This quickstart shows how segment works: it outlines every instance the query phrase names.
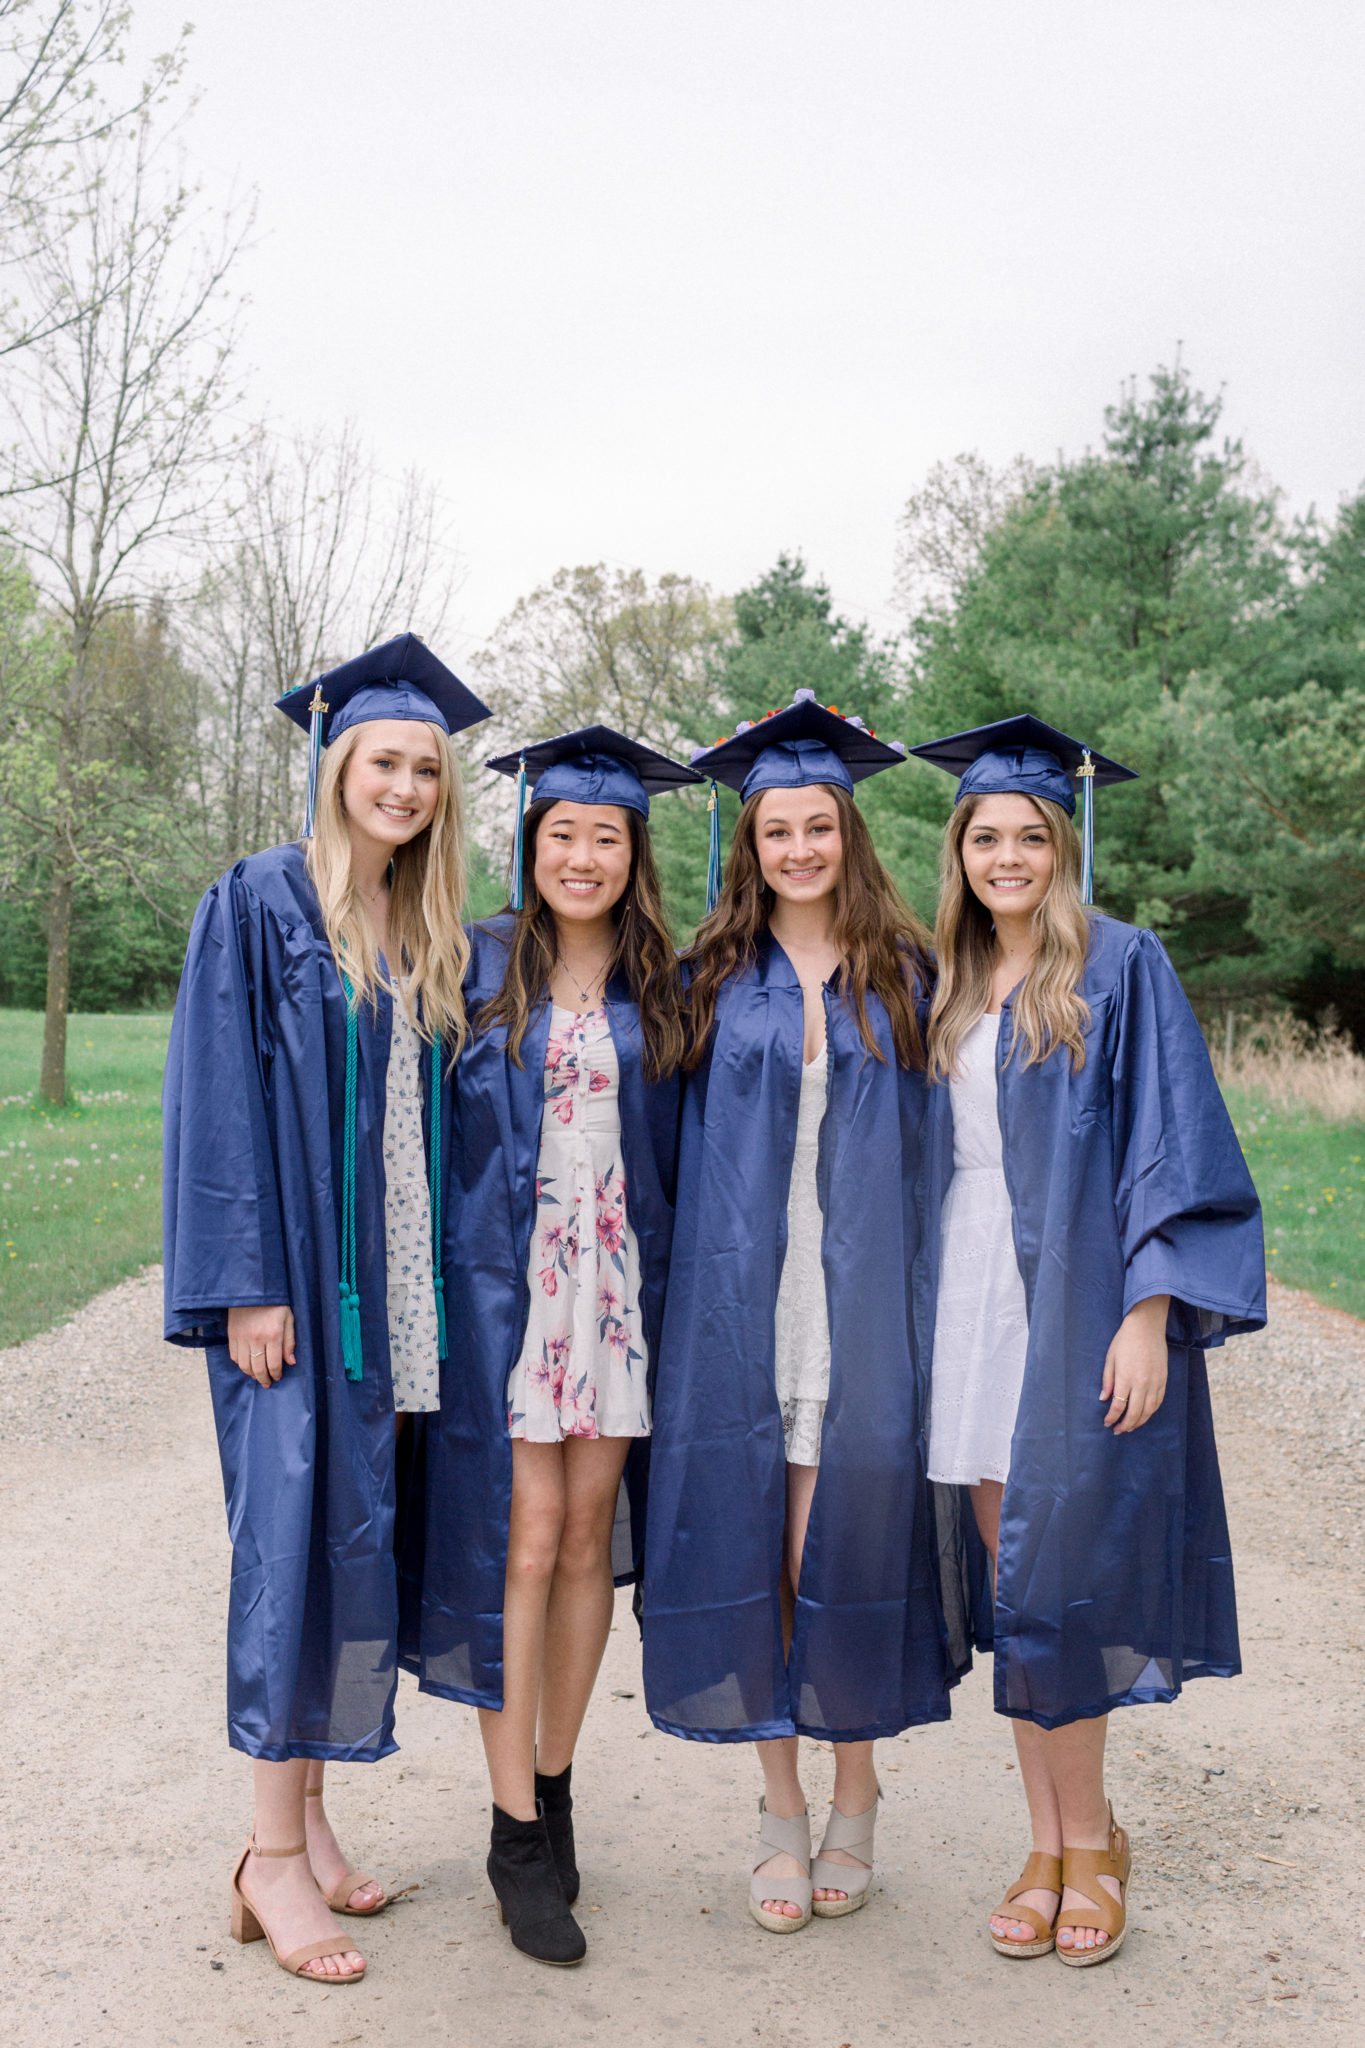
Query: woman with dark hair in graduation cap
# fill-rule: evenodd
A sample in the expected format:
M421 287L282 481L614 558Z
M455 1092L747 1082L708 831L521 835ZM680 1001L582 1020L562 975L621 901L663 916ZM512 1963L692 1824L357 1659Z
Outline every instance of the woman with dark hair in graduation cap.
M173 1022L165 1080L165 1333L170 1342L206 1347L234 1553L228 1629L228 1740L254 1759L255 1823L232 1879L232 1932L242 1942L265 1936L283 1969L331 1985L357 1982L366 1965L332 1915L370 1916L386 1903L379 1886L348 1867L322 1809L325 1760L372 1761L392 1753L396 1674L395 1415L434 1407L443 1332L439 1169L449 1143L449 1065L466 1035L461 980L469 949L458 918L464 891L459 769L449 736L488 712L414 635L401 636L284 697L278 707L310 732L309 790L303 840L240 860L202 900L194 924Z
M929 1055L935 1081L926 1268L935 1287L929 1470L948 1506L964 1487L994 1571L995 1706L1012 1719L1034 1842L1023 1872L989 1922L995 1949L1012 1958L1055 1953L1072 1968L1104 1962L1123 1942L1130 1846L1104 1795L1105 1718L1114 1706L1175 1698L1187 1678L1240 1670L1232 1573L1204 1359L1205 1348L1265 1322L1264 1263L1259 1207L1195 1019L1160 940L1091 909L1092 785L1131 780L1131 773L1028 715L912 750L962 778L944 842ZM990 1580L964 1572L946 1605L990 1608ZM1082 834L1073 825L1077 783L1085 795Z
M587 1944L569 1909L579 1892L570 1791L573 1753L609 1632L613 1601L613 1533L626 1454L646 1440L670 1240L682 1030L679 971L665 920L647 823L650 795L699 780L690 770L600 725L539 743L488 763L519 783L511 897L507 912L473 927L466 993L472 1035L456 1070L446 1282L454 1346L439 1413L424 1430L426 1518L420 1608L409 1658L425 1689L478 1707L494 1800L488 1873L515 1946L536 1960L565 1966L582 1960ZM629 1527L623 1527L625 1578L631 1576Z
M858 1910L869 1896L877 1799L873 1740L948 1715L948 1683L921 1445L926 1394L913 1343L909 1283L919 1237L920 1130L926 1095L920 1009L928 981L927 934L878 860L852 794L855 781L904 761L904 753L800 691L792 705L693 759L744 798L722 889L688 959L693 1040L684 1099L677 1219L655 1411L644 1579L644 1660L647 1706L660 1729L697 1740L756 1742L765 1786L748 1904L760 1926L780 1934ZM834 1743L835 1798L816 1862L797 1756L801 1733Z

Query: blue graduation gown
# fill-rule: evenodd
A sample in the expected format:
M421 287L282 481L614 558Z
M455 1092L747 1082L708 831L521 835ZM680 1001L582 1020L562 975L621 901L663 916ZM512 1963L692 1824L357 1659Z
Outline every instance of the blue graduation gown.
M344 1378L338 1308L346 1001L299 845L283 845L241 861L205 895L194 921L171 1032L164 1087L165 1337L206 1349L233 1550L228 1630L229 1742L254 1757L373 1760L393 1752L397 1592L394 1556L394 1417L388 1346L383 1130L392 1012L388 995L359 1009L356 1123L356 1235L365 1370L359 1383ZM293 1308L297 1363L265 1389L231 1363L226 1344L228 1306L282 1304ZM422 1047L423 1092L430 1101L431 1049ZM448 1151L448 1083L444 1083L442 1151Z
M928 1386L912 1338L909 1279L920 1240L921 1131L927 1083L897 1064L885 1009L871 996L868 1008L883 1060L870 1056L845 1000L827 988L828 1106L822 1127L818 1170L831 1350L830 1388L788 1662L784 1657L780 1605L786 1486L783 1432L775 1384L775 1308L785 1249L803 1053L802 987L784 950L767 936L755 964L723 987L707 1057L684 1090L677 1221L655 1404L644 1577L644 1672L648 1712L661 1730L698 1740L747 1741L801 1733L838 1742L889 1735L911 1724L948 1718L950 1687L923 1460Z
M1096 914L1082 989L1091 1011L1084 1068L1075 1073L1064 1048L1033 1067L1009 1060L1013 1003L1005 1001L998 1041L998 1105L1016 1251L1029 1309L1029 1343L1001 1515L994 1635L996 1710L1050 1728L1125 1704L1173 1699L1187 1678L1240 1671L1232 1566L1208 1392L1204 1349L1265 1323L1265 1270L1259 1204L1210 1064L1204 1040L1169 959L1155 935ZM1140 1430L1119 1437L1104 1426L1099 1392L1107 1349L1128 1309L1149 1296L1169 1293L1169 1382L1163 1406ZM926 1355L932 1348L941 1202L953 1170L950 1090L933 1088L928 1152L932 1193L915 1296ZM978 1642L990 1643L989 1596L984 1574L971 1576Z
M520 1353L530 1308L529 1271L551 1006L546 1000L530 1020L517 1066L507 1054L505 1027L473 1032L455 1070L445 1246L449 1355L442 1368L440 1411L421 1418L414 1445L416 1464L400 1546L405 1579L401 1658L427 1692L487 1709L502 1707L502 1622L512 1476L506 1397L508 1377ZM619 1100L627 1217L639 1250L642 1320L652 1378L657 1354L673 1221L679 1087L677 1076L652 1084L643 1079L640 1015L624 981L615 977L606 990L607 1015L619 1067ZM470 1022L502 986L510 915L473 926L465 996ZM630 1468L643 1477L648 1440L632 1446Z

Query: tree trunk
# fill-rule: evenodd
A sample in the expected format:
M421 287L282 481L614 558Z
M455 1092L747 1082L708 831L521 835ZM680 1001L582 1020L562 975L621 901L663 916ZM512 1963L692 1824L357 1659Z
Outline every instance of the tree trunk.
M61 1106L66 1100L66 1046L70 975L70 950L73 892L73 866L70 851L63 834L54 843L49 919L45 1023L39 1095L51 1104Z

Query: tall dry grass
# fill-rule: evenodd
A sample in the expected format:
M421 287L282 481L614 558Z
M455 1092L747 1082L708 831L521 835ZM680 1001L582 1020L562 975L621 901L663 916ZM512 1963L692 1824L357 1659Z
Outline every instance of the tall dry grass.
M1281 1111L1308 1110L1330 1123L1365 1122L1365 1060L1329 1014L1317 1028L1287 1013L1275 1013L1263 1018L1236 1020L1230 1053L1225 1035L1211 1046L1215 1071L1221 1085L1254 1093Z

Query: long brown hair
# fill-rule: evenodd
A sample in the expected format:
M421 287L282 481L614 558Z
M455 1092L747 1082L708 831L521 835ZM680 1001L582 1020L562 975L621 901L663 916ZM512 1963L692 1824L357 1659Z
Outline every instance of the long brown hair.
M627 809L632 855L630 874L625 890L611 912L617 932L605 979L623 976L640 1013L644 1076L650 1082L665 1078L680 1065L685 1048L681 979L676 954L663 912L662 893L647 823L635 810ZM546 799L529 804L524 821L522 845L523 907L515 916L501 990L479 1009L474 1028L482 1032L500 1023L506 1028L508 1053L521 1066L521 1048L533 1011L546 999L558 954L557 925L535 882L535 852L539 826L558 800Z
M458 758L446 733L427 725L441 767L437 803L431 824L393 852L388 921L391 972L406 979L405 1005L424 1038L440 1032L452 1057L459 1053L467 1034L462 984L470 948L459 917L466 890ZM305 843L306 866L319 898L325 929L339 972L345 971L357 1001L375 1002L379 955L372 924L356 889L343 797L344 774L367 728L364 722L342 734L322 755L313 838Z
M866 1008L869 990L879 998L889 1014L896 1059L903 1067L924 1070L925 1050L915 1004L916 987L927 987L930 976L928 929L906 902L876 854L867 823L849 795L836 785L821 785L829 790L838 814L844 859L835 890L834 944L843 957L842 990L868 1051L882 1059ZM756 841L756 814L764 791L745 802L737 822L718 904L699 929L685 960L693 969L689 990L690 1044L684 1065L691 1071L701 1062L714 1022L721 985L753 963L776 898L762 876Z
M1067 1046L1075 1071L1084 1066L1084 1031L1091 1013L1079 990L1088 951L1091 921L1081 893L1081 844L1072 820L1061 806L1045 798L1029 796L1051 833L1054 852L1053 877L1032 918L1038 951L1013 1000L1014 1036L1007 1058L1022 1045L1024 1067L1044 1059L1059 1045ZM944 1081L956 1073L962 1039L989 1006L995 934L990 913L967 882L962 855L963 841L982 796L968 796L958 803L945 829L941 855L941 885L934 940L938 977L929 1023L929 1074Z

